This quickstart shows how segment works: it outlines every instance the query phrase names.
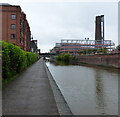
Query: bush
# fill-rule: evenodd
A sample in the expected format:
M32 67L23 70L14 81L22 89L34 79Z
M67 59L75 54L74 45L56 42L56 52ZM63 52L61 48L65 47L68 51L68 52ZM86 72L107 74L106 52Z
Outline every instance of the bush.
M107 49L105 48L100 48L102 49L99 49L98 48L97 53L101 53L106 54L107 53Z
M2 42L2 76L3 80L6 79L10 78L24 70L30 65L36 61L37 61L39 56L38 55L38 54L33 53L24 51L21 49L19 49L21 48L10 43Z
M97 53L101 53L106 54L107 52L107 48L101 48L99 49L84 49L78 52L80 54L95 54L97 51Z
M120 50L120 45L119 45L116 47L119 52Z
M56 60L60 61L69 62L70 60L71 58L72 60L72 56L68 53L63 53L59 55L56 57Z

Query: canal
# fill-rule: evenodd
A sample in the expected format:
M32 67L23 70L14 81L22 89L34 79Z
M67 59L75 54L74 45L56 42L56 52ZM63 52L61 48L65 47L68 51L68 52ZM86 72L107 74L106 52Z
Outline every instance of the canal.
M53 63L48 62L46 63L53 77L61 91L73 114L76 115L118 115L118 70L116 69L97 66L79 65L57 65Z

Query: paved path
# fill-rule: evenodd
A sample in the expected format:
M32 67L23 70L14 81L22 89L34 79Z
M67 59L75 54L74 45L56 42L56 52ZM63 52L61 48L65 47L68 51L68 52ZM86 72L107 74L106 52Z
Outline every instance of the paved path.
M3 90L3 115L59 115L55 100L53 94L48 78L46 73L44 65L42 61L43 60L39 60L22 73L22 74L8 85L8 87Z

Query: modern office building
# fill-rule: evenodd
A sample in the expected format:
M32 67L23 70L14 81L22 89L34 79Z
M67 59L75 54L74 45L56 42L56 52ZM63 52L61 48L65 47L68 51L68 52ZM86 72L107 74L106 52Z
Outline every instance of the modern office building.
M81 40L77 40L65 39L61 40L61 43L56 43L55 47L51 50L51 53L76 53L82 50L87 49L96 49L105 48L109 50L113 50L111 49L114 48L115 45L113 41L112 43L112 40L105 40L104 37L104 15L100 15L102 16L96 16L95 23L95 40L91 40L88 38L83 39Z
M2 22L1 20L0 26L2 30L0 30L0 34L2 35L1 38L3 39L0 39L6 42L10 42L18 46L22 49L26 51L30 51L30 47L31 35L30 27L28 22L26 18L26 14L22 11L20 6L12 5L4 3L0 4L0 12L2 19L1 17Z
M60 43L56 43L55 47L51 50L51 53L59 54L60 53L68 53L75 54L81 51L81 50L88 49L96 49L105 48L110 49L115 46L114 42L113 42L110 40L106 40L102 41L105 43L103 44L98 43L99 40L86 40L88 39L82 40L76 40L66 39L68 40L64 39L60 41L62 42ZM97 46L96 44L97 42Z

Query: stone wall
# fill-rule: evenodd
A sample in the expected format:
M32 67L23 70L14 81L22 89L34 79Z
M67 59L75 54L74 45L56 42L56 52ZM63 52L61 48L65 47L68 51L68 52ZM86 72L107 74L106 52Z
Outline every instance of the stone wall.
M111 67L120 68L120 54L108 54L106 55L85 55L77 56L75 59L75 60L77 64L82 63L93 64L97 65L101 65Z

